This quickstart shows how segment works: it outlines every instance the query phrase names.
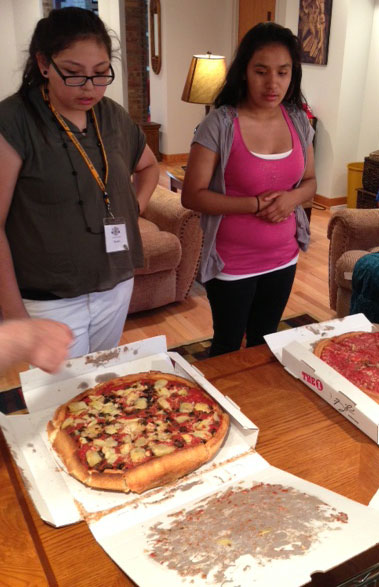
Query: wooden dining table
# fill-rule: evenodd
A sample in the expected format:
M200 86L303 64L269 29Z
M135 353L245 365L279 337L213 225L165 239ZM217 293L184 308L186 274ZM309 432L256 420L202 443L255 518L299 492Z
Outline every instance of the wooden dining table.
M379 446L300 381L288 374L265 345L199 361L196 366L221 392L232 399L260 429L256 449L271 465L367 505L379 486ZM1 433L0 436L0 586L32 586L103 587L135 585L95 541L85 521L57 529L42 521L34 507L17 466ZM379 544L342 565L323 574L316 573L308 585L336 586L379 563ZM14 371L11 379L6 373L0 380L0 390L17 384L17 375Z

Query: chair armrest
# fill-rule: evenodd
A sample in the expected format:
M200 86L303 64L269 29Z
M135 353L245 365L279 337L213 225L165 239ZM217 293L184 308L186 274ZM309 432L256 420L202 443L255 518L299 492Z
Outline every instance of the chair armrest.
M335 274L336 264L341 255L347 251L352 250L366 250L374 247L379 244L379 209L345 209L335 212L329 222L327 234L330 241L329 250L329 289L330 305L332 309L336 309L336 302L337 290Z
M149 202L147 207L142 216L155 224L162 230L173 233L179 237L183 226L191 217L195 216L199 218L199 214L183 207L181 203L181 198L180 194L171 191L161 186L157 186Z
M351 291L352 289L352 276L354 269L355 265L360 258L369 254L369 251L355 250L349 250L342 254L339 258L336 263L335 270L335 281L338 287L343 287Z
M181 195L158 185L153 194L145 211L142 216L157 225L159 229L165 231L175 234L179 239L182 249L182 255L181 260L176 271L176 301L181 301L186 298L196 276L200 260L203 239L203 235L200 223L200 214L191 210L184 208L181 203Z

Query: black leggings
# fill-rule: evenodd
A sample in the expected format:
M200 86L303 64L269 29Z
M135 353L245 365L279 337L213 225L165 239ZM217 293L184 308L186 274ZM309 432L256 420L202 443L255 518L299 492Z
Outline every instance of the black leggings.
M287 268L261 275L233 281L226 281L215 279L208 281L205 285L212 312L214 335L210 351L210 357L237 350L241 347L244 334L246 333L246 346L255 346L264 342L263 336L276 331L290 294L296 271L296 265L292 265Z

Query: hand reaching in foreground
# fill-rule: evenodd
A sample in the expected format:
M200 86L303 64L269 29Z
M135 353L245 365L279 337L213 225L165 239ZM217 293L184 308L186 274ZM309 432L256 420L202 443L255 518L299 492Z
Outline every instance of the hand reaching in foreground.
M64 324L55 321L44 319L29 319L9 320L0 324L0 369L5 369L18 362L27 362L48 372L53 373L57 371L62 363L68 356L68 349L73 337L69 328Z

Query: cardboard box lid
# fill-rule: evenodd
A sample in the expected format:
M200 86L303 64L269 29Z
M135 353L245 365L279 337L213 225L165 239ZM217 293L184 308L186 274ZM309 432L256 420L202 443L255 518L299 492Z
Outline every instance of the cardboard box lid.
M145 587L188 585L198 586L217 584L248 587L255 585L276 585L280 576L280 586L297 586L308 582L314 572L324 572L342 563L379 542L379 513L330 491L291 475L269 465L257 454L242 458L243 464L237 477L222 484L216 477L209 480L208 492L182 496L176 502L162 501L162 492L156 496L158 508L151 507L150 516L141 516L128 510L119 510L90 523L89 527L95 538L108 554L136 583ZM230 490L242 489L247 493L252 486L269 493L276 493L274 499L278 506L260 498L258 505L260 513L252 505L243 511L238 520L233 520L234 503L228 508L228 499L224 498ZM310 504L316 499L324 503L313 506L331 519L329 524L312 517ZM237 534L246 539L247 548L240 544L237 557L231 560L230 553ZM200 566L207 576L190 573L197 560L204 560L204 566ZM290 500L295 496L300 506L295 509L293 516L289 515L290 508L287 496ZM166 549L166 564L157 563L157 552L163 555L161 546ZM213 520L206 516L209 510L216 511L219 506L219 517ZM187 568L187 576L182 576L177 570ZM186 524L193 525L186 531ZM244 525L248 532L244 537ZM271 507L276 515L271 515ZM181 556L175 558L179 550ZM214 568L210 563L214 559Z
M50 375L38 369L32 369L22 374L22 384L26 402L31 414L12 416L0 415L0 424L17 463L22 471L27 486L38 512L45 521L55 526L74 523L91 514L95 514L133 502L137 499L144 500L144 495L139 497L134 494L127 494L90 489L67 474L59 458L53 450L47 437L46 426L57 407L82 391L104 380L131 373L153 370L178 374L196 381L228 411L231 417L231 425L225 443L212 460L193 473L193 475L206 474L207 470L222 467L223 463L253 449L257 441L258 429L240 410L235 404L226 398L213 386L204 377L199 371L192 367L179 354L167 352L165 337L157 337L119 347L110 351L95 353L69 361L58 375Z

